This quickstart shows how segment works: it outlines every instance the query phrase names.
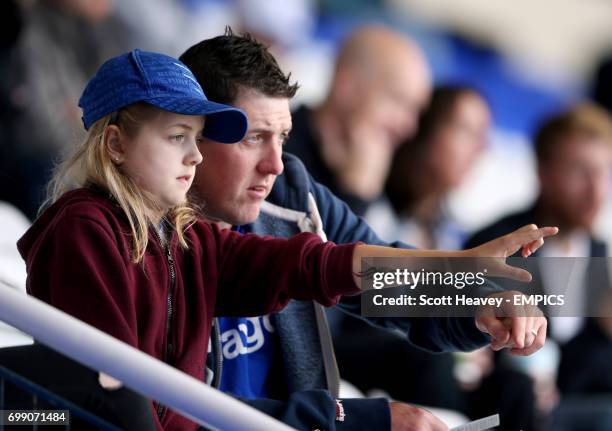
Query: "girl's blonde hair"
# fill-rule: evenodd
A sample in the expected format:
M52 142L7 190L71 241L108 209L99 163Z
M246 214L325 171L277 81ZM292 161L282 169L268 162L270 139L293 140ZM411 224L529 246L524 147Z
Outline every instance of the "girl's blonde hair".
M144 123L153 119L161 110L145 103L137 103L122 109L117 113L108 115L92 124L84 141L66 158L56 168L47 190L47 198L43 204L41 210L59 199L65 192L78 188L96 186L110 194L123 210L127 217L133 238L132 260L136 263L142 261L148 242L148 233L152 221L148 215L159 208L150 194L143 190L113 162L105 143L105 136L109 125L114 124L130 138L135 137ZM186 200L167 212L164 218L176 231L180 245L184 248L188 248L185 232L196 220L196 212Z

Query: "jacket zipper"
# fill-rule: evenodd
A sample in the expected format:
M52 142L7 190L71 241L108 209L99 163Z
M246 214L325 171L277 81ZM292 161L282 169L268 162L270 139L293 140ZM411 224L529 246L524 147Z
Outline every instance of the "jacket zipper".
M174 308L173 305L173 296L176 280L176 275L174 261L170 249L170 240L164 247L161 237L155 229L155 233L165 253L169 271L170 280L168 292L166 299L167 308L166 331L166 348L164 354L164 362L169 364L173 353L172 334L172 325ZM157 404L157 414L160 422L166 410L165 406L161 404Z
M214 375L210 385L214 388L219 389L221 383L221 379L223 366L223 361L220 331L220 322L218 318L214 318L213 328L212 335L211 335L213 347L212 347L214 362Z

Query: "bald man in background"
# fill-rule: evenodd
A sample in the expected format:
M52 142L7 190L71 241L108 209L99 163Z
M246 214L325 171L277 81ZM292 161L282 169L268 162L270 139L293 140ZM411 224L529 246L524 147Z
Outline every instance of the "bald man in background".
M312 110L301 106L293 115L293 129L285 148L289 152L298 156L316 180L326 185L358 214L363 215L369 204L380 195L387 176L392 157L397 147L415 133L420 112L428 103L431 90L431 77L425 57L417 46L402 34L389 28L380 26L369 26L358 29L345 41L340 50L329 92L323 103Z

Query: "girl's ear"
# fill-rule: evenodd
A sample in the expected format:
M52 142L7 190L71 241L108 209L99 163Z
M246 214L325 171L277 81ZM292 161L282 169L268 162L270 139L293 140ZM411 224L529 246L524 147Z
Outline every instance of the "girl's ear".
M105 131L104 138L104 146L109 155L110 158L115 165L120 165L124 162L125 158L124 144L121 131L118 126L114 125L108 125Z

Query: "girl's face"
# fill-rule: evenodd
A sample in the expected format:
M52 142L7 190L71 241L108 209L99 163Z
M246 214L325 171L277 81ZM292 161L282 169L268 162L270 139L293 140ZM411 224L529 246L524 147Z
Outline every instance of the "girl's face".
M135 137L129 138L125 134L121 136L121 150L120 159L121 169L142 188L154 196L160 208L164 212L185 200L186 194L193 181L196 166L202 162L202 156L197 148L201 140L205 117L176 114L161 110L153 119L143 124Z

